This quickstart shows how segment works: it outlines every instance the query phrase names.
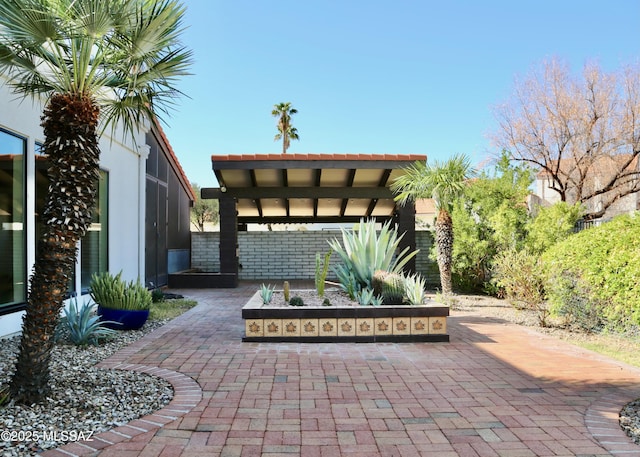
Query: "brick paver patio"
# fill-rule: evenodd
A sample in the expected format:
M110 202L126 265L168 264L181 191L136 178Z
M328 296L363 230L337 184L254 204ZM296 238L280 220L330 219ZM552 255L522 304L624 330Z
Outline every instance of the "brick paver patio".
M640 456L640 449L618 428L618 410L626 403L640 396L640 370L567 344L556 339L502 321L453 312L449 320L450 343L393 344L305 344L241 343L244 327L239 311L256 287L247 283L236 289L180 291L198 300L200 305L102 363L106 366L133 369L157 374L170 380L176 391L173 401L161 411L95 437L91 442L74 443L43 454L47 456L94 455L99 451L101 457L158 456L384 456L478 456L483 457L572 456Z

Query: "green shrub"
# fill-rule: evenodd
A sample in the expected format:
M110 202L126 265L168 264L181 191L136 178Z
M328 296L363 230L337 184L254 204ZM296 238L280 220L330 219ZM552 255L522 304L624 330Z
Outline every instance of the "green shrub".
M583 213L583 207L578 203L572 206L569 205L565 202L559 202L551 206L538 208L538 214L529 223L526 227L527 235L525 243L530 251L537 254L541 254L558 242L563 240L573 234L575 224L580 218Z
M552 286L560 277L569 276L575 279L575 289L589 294L589 306L595 307L609 326L622 329L631 325L640 326L640 216L625 215L615 218L611 221L600 226L587 229L573 235L551 247L542 257L546 272L549 279L549 299L558 310L573 306L567 300L566 288Z
M164 294L162 290L163 289L157 288L152 290L152 302L154 303L158 303L164 301Z
M76 345L84 346L89 344L98 345L100 341L110 338L118 332L106 327L104 325L110 323L100 321L100 317L94 313L95 306L89 302L85 302L79 309L77 305L77 300L73 299L70 303L68 308L64 309L65 318L63 320L69 332L69 339Z
M593 292L584 288L584 284L570 272L566 271L561 275L546 281L547 293L549 297L550 309L550 313L563 318L565 327L588 332L597 332L603 329L604 325L603 316L603 306L601 302L595 298Z
M330 246L340 256L341 263L333 268L344 289L350 287L351 275L358 285L356 293L362 288L372 288L372 278L375 271L379 270L400 273L405 264L419 252L417 250L410 253L408 247L397 254L398 247L403 235L398 236L397 231L391 228L391 221L384 223L378 233L375 219L367 220L362 219L358 225L351 230L342 229L342 244L335 238L329 242Z
M545 299L544 285L545 283L543 270L538 256L533 254L526 250L519 250L512 249L499 253L494 260L492 281L503 290L505 295L516 307L534 310L538 313L538 319L541 326L546 326L549 312Z

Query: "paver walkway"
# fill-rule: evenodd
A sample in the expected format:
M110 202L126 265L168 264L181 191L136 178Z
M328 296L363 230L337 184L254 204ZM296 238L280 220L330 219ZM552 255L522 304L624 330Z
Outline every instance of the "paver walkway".
M161 411L96 437L91 443L75 443L47 452L46 456L92 455L101 448L100 457L159 456L388 456L478 456L482 457L557 456L640 456L640 448L624 435L617 423L618 410L626 403L640 396L640 371L541 334L494 319L454 312L449 319L450 343L395 344L307 344L241 343L244 328L239 311L256 286L244 283L237 289L179 291L198 300L200 304L164 327L111 357L104 365L154 372L170 379L177 391L173 401Z

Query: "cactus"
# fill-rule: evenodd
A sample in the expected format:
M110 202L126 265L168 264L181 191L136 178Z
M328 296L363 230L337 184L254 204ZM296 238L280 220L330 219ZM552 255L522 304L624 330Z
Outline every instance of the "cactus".
M293 296L289 302L290 307L291 306L304 306L304 302L302 298L298 296Z
M330 250L324 257L324 262L325 263L321 264L321 254L316 252L316 261L315 282L315 286L319 297L324 297L325 283L329 268L329 262L333 251Z
M288 281L284 281L283 288L284 298L285 302L287 302L288 304L290 297L290 285Z
M383 297L383 303L387 305L395 305L403 303L403 299L405 287L404 280L401 274L386 272L388 271L377 270L374 274L372 280L373 289L376 295Z

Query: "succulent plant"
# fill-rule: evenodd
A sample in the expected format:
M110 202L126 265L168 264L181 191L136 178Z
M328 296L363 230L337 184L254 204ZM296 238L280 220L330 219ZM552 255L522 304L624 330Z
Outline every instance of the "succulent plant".
M417 273L413 275L407 275L404 279L405 287L405 291L407 298L408 302L412 305L422 305L426 297L426 280Z
M369 288L364 288L359 291L356 295L356 301L362 306L370 306L368 305L379 306L382 302L382 297L375 294L374 290Z
M275 286L268 285L262 284L260 288L260 295L262 299L263 304L267 305L268 304L272 301L273 293L275 289Z
M381 270L377 270L374 274L372 280L372 284L375 294L381 296L385 305L398 305L403 303L405 286L403 276L400 274Z
M290 307L291 306L304 306L304 302L302 298L299 296L293 296L289 302Z
M290 285L288 281L284 281L283 288L284 299L288 304L290 297Z
M94 313L94 305L86 301L79 309L77 305L77 300L73 299L70 303L69 308L64 308L65 319L62 321L66 323L69 333L69 337L74 344L82 346L90 344L97 345L102 340L112 337L117 332L104 326L110 322L100 321L100 317Z

